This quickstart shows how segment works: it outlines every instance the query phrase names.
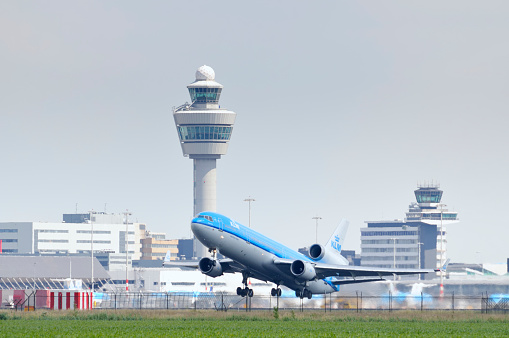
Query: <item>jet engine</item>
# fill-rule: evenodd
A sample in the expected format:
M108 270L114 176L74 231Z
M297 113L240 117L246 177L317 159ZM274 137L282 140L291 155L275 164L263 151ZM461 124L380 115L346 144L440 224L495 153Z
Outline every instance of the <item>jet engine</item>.
M316 275L315 269L311 263L302 261L303 260L296 260L291 264L290 268L291 272L297 279L305 281L309 281L315 279Z
M309 256L314 260L321 260L325 255L325 249L322 245L318 244L314 244L310 246L309 251Z
M328 248L328 250L323 246L319 244L312 244L309 249L309 257L315 261L319 261L323 263L330 264L348 265L349 263L340 253L337 248L333 247Z
M208 276L213 277L217 277L223 275L223 271L220 262L217 260L213 260L209 258L205 257L199 261L199 268L202 273L207 275Z

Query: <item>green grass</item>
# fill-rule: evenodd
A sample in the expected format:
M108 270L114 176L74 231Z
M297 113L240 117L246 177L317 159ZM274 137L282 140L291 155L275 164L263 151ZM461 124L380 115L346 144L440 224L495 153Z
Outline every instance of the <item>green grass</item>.
M394 312L346 313L342 312L326 314L318 312L298 313L286 311L279 311L277 320L272 311L247 313L237 312L220 313L211 311L134 311L103 312L70 311L60 312L4 313L4 320L0 320L0 337L39 337L43 336L62 337L160 337L168 336L191 337L306 337L322 336L326 337L347 336L432 336L446 335L461 336L509 336L509 316L499 315L483 315L476 313L464 313L454 314L447 312Z

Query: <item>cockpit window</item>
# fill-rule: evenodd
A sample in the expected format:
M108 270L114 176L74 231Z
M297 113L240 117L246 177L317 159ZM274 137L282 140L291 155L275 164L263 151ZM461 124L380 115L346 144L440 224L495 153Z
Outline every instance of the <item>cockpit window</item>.
M197 218L200 218L207 219L207 220L212 222L213 220L211 216L203 215L198 215Z

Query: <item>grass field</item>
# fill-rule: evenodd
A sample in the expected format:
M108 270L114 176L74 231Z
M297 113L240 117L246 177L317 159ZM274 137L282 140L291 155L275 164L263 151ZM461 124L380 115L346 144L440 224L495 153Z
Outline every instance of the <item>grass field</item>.
M258 311L249 313L237 312L189 311L130 311L92 312L79 311L47 312L41 311L26 313L0 312L0 337L11 337L72 336L79 337L157 337L169 336L190 337L248 337L252 336L263 337L368 336L437 336L442 335L465 336L509 336L509 315L489 315L471 312L454 313L450 312L377 312L361 313L341 312L333 313L307 312L303 313Z

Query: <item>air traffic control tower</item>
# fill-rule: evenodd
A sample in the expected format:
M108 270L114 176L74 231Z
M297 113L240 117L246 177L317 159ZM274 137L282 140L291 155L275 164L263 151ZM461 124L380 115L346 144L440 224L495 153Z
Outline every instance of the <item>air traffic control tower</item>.
M191 97L191 104L187 103L173 109L174 118L184 157L193 158L194 172L194 211L193 216L204 211L216 212L216 160L227 153L228 145L237 113L220 108L219 99L223 86L215 81L215 72L211 67L203 65L196 72L196 80L187 86ZM206 249L195 237L194 242L194 257L202 257L207 255Z

